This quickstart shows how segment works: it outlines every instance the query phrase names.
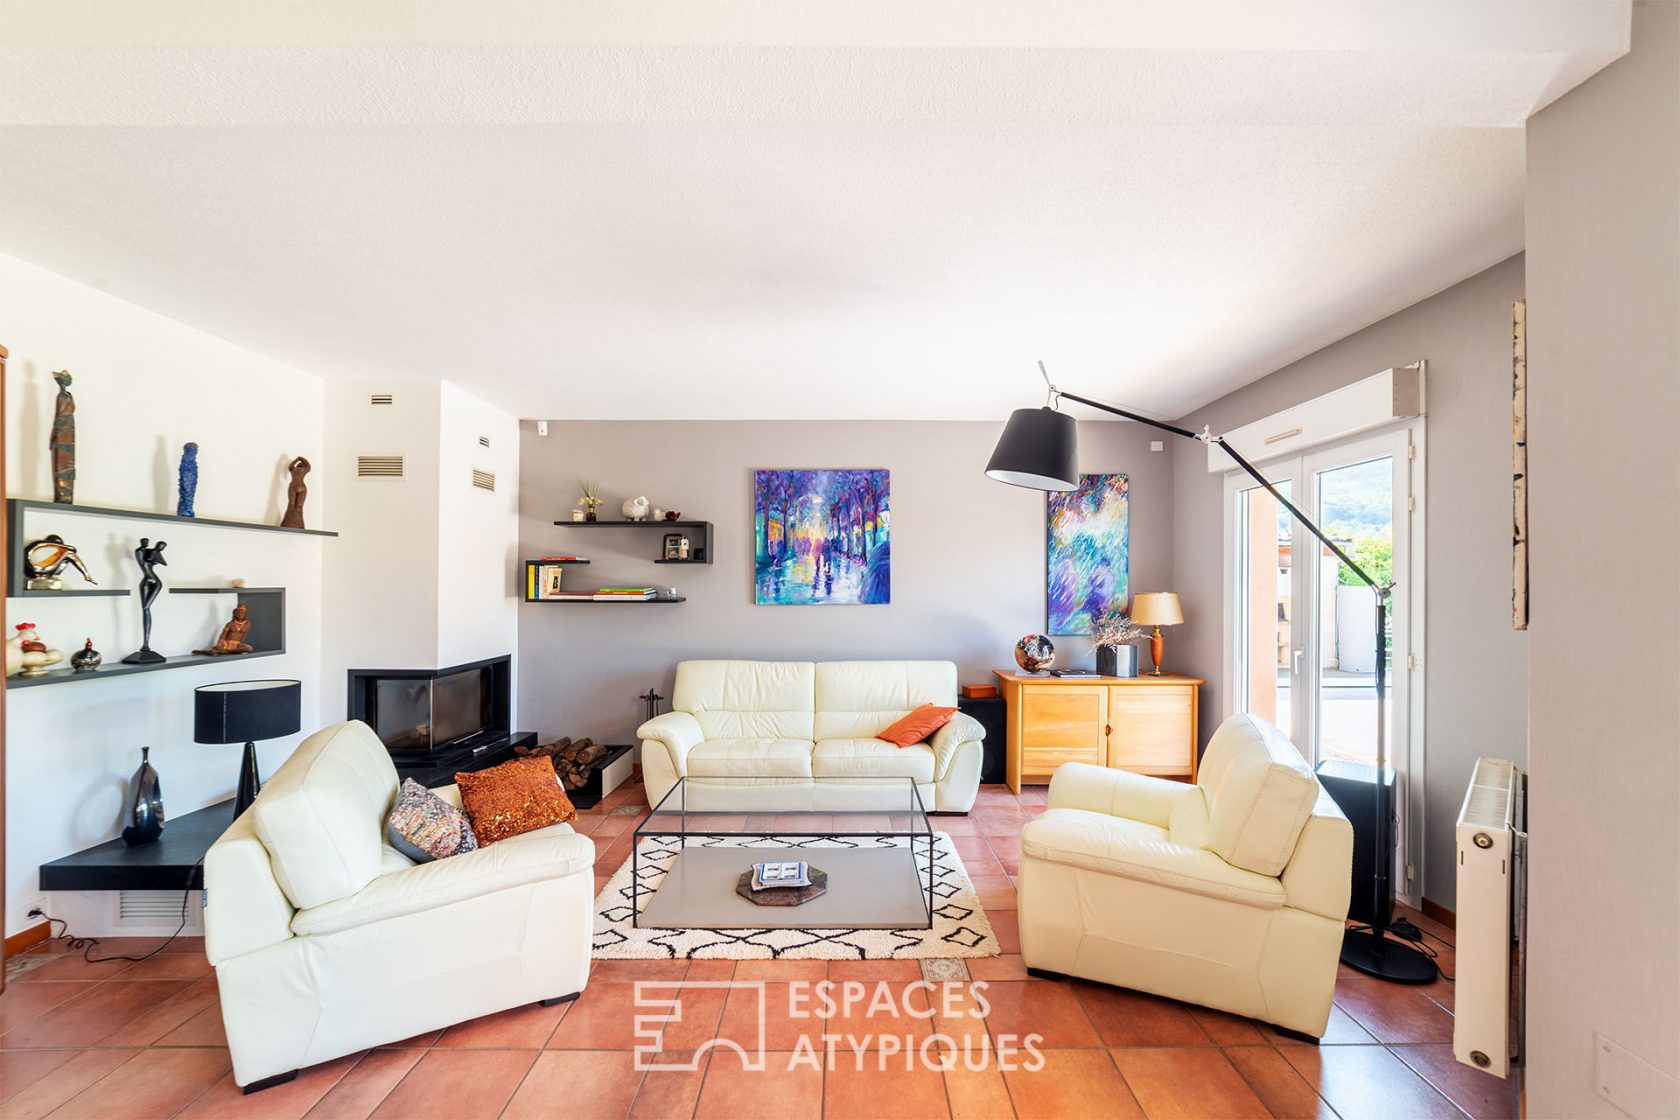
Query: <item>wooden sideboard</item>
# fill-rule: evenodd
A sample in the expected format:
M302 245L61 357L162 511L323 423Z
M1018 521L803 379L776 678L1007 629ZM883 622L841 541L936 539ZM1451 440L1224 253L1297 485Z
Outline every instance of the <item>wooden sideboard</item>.
M1198 757L1198 689L1204 680L1176 674L1146 675L1129 678L1092 676L1066 677L1027 675L1011 670L994 671L1007 706L1006 782L1015 793L1024 784L1046 784L1058 766L1066 762L1080 762L1157 776L1195 780Z

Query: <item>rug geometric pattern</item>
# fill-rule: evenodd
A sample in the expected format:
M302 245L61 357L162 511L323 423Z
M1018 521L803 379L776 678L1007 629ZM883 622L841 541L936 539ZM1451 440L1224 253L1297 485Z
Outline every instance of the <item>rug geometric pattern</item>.
M932 888L935 920L932 929L732 929L726 930L637 928L630 925L635 898L644 908L679 851L680 838L672 836L643 837L636 861L628 860L613 874L596 899L592 956L602 959L830 959L834 960L984 957L999 955L1000 948L959 855L945 833L933 834ZM790 839L771 835L689 836L688 846L748 846L786 849L914 845L919 873L926 888L928 880L926 841L919 837L839 837ZM633 891L632 864L641 878Z

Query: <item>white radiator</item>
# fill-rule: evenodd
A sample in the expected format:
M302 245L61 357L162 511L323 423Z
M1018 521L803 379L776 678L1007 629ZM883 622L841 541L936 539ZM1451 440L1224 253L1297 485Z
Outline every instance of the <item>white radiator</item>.
M1502 1078L1507 1077L1514 1053L1512 1023L1521 1023L1521 982L1512 965L1520 949L1525 901L1526 834L1524 830L1523 775L1510 760L1479 758L1456 824L1457 870L1454 1054L1458 1061Z

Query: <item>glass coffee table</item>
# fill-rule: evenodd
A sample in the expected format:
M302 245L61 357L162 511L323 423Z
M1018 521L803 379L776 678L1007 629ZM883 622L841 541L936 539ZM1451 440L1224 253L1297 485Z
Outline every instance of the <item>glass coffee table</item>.
M639 928L706 929L930 929L934 921L934 833L912 778L803 779L783 785L765 778L683 777L634 832L632 863L632 923ZM738 879L758 861L803 860L827 874L826 892L797 905L760 905L737 893ZM655 852L643 854L643 840L653 840Z

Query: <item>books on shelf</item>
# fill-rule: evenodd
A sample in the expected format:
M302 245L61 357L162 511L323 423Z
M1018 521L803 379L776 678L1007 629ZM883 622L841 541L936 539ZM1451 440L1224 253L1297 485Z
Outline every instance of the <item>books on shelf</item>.
M527 565L527 576L526 599L531 600L542 600L558 598L563 594L561 590L564 567L559 564L538 564Z
M539 562L568 562L572 563L583 562L587 562L587 558L574 554L562 554L539 557Z
M756 863L752 865L751 889L756 891L781 888L802 888L810 885L809 864L805 861L776 861Z
M599 588L593 594L594 599L598 601L612 601L625 600L629 601L650 600L657 597L656 589L649 587L620 587L618 588Z

